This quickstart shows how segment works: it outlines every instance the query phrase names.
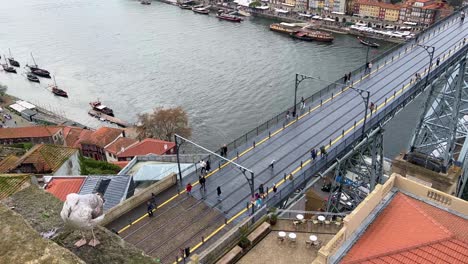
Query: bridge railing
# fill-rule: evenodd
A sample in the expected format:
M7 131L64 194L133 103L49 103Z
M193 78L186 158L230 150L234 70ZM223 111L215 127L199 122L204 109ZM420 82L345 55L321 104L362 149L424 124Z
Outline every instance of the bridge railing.
M318 176L318 173L349 151L350 151L357 142L362 139L362 131L359 126L354 128L353 132L346 135L338 144L330 146L327 156L319 157L309 165L298 175L285 175L287 182L277 193L271 193L267 198L266 205L270 207L275 207L283 201L290 197L297 190L304 187L307 182L312 178ZM366 123L366 133L368 133L380 125L384 125L387 121L424 90L424 82L417 82L403 93L399 96L390 102L385 104L385 106L375 114L370 117ZM429 75L429 81L436 79L444 73L448 67L464 56L468 53L468 46L464 46L437 68L433 69Z
M287 122L286 118L288 110L291 114L292 107L291 107L268 120L227 145L228 151L231 151L245 144L248 146L254 143L254 139L259 135L267 131L274 132L274 129L277 129ZM305 99L305 103L310 106L319 104L323 100L330 97L334 94L341 91L343 85L338 84L343 81L340 79L335 81L335 83L328 85ZM400 55L400 53L413 45L415 40L411 40L393 47L377 56L370 61L374 64L374 68L378 68L390 58ZM426 28L425 30L418 34L418 39L422 40L428 36L436 30L438 26L459 15L459 12L455 12L450 15L436 22L430 27ZM361 79L364 74L365 68L365 64L351 72L351 78L354 83L357 79ZM468 7L464 6L460 10L466 10ZM300 103L295 107L299 109Z

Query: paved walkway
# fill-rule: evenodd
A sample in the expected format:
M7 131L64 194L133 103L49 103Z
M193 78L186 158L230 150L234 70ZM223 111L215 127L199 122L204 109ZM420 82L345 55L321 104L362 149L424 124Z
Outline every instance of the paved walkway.
M331 151L345 138L349 138L354 131L358 131L363 122L364 105L361 98L352 89L346 89L342 92L336 93L333 98L324 99L322 107L318 102L310 106L311 110L303 111L298 119L290 122L284 127L271 128L271 139L266 131L255 138L256 145L253 149L251 140L239 148L239 158L235 157L232 150L228 153L228 157L255 172L255 189L262 183L270 189L275 184L280 191L285 185L284 175L295 177L304 169L313 164L320 163L322 159L311 162L309 153L311 149L326 146L327 150ZM418 46L414 46L402 51L397 51L385 61L374 64L371 74L366 74L362 81L354 79L354 87L371 92L371 102L375 102L376 108L373 114L368 114L368 122L412 87L415 73L419 71L424 79L424 70L428 65L429 60L426 51ZM194 198L213 208L218 209L227 219L228 224L238 222L247 215L246 203L250 200L250 190L244 175L234 166L225 164L220 168L216 168L207 175L207 192L200 192L196 174L191 175L184 179L184 184L189 181L194 184ZM441 58L441 63L457 50L461 48L460 44L467 35L468 31L467 21L462 25L458 19L439 25L443 28L435 34L424 40L420 40L419 44L435 46L434 66L437 58ZM221 186L223 193L223 201L218 201L216 193L216 186ZM164 206L182 203L177 197L186 194L182 193ZM222 224L210 235L217 235L219 231L224 229L227 225ZM124 231L137 229L135 224L130 227L124 227ZM271 160L275 160L274 168L269 167ZM199 249L201 245L197 243L192 249Z

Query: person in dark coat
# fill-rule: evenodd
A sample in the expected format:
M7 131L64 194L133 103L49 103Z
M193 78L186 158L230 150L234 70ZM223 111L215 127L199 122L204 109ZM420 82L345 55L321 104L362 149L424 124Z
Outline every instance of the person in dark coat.
M206 167L205 167L207 172L209 172L211 169L211 164L210 160L207 160L206 163Z
M222 199L221 195L222 193L221 188L219 185L217 188L217 198L220 202Z
M147 203L147 212L149 217L152 217L153 216L153 212L154 206L149 200Z
M259 191L260 195L264 194L264 188L263 184L260 184L259 189Z
M317 152L316 149L312 149L311 152L311 157L313 161L315 160L317 156Z
M200 176L199 178L199 182L201 186L202 189L203 187L203 190L206 190L206 178L204 176Z

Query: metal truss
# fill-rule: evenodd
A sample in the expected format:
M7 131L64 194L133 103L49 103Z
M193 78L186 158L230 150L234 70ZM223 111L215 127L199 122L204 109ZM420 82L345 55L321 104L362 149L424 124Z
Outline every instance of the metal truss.
M468 77L466 65L466 55L460 60L449 67L437 82L431 86L427 100L424 106L424 110L414 133L410 148L410 152L407 156L408 161L419 165L434 171L445 173L455 160L464 161L464 155L460 158L460 152L464 143L465 139L468 134Z
M378 129L377 133L372 134L366 138L364 144L359 145L341 159L338 159L334 170L334 180L331 186L330 193L327 203L327 212L334 212L351 211L374 189L377 184L382 183L383 179L383 129Z

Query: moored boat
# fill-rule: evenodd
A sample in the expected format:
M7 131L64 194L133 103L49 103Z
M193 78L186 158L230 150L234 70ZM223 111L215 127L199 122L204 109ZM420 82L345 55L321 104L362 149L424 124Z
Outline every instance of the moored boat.
M27 73L26 76L29 81L35 82L39 83L40 82L39 78L35 75L31 73Z
M291 33L290 36L294 38L306 41L312 41L327 42L331 42L335 39L334 38L331 34L319 31L296 31L298 32Z
M142 0L140 3L143 5L151 5L151 1L146 0Z
M59 88L58 87L56 83L55 77L53 78L54 80L54 85L51 86L52 90L52 93L55 95L63 97L68 98L68 93L63 90Z
M298 32L290 33L290 36L293 38L302 40L307 41L313 41L314 39L310 36L306 33L308 32L300 31Z
M301 29L301 27L296 25L296 24L282 22L280 23L276 23L272 24L269 26L270 30L282 33L286 33L290 34L296 32Z
M2 64L3 69L5 72L14 73L16 74L17 72L15 68L9 65L7 60L5 56L4 55L5 60L5 64Z
M68 94L63 90L58 88L58 87L53 86L52 89L52 93L56 94L55 95L63 97L68 98Z
M217 18L228 21L235 22L241 22L242 20L242 19L234 15L223 13L218 13L216 16Z
M6 72L13 73L17 73L16 69L15 68L10 66L7 64L3 64L2 66L4 71Z
M205 7L193 7L192 10L193 12L201 14L205 14L208 15L210 11Z
M28 65L27 63L26 67L28 67L32 73L38 76L46 78L51 78L50 73L50 72L44 69L40 68L39 67L35 61L34 57L33 56L31 52L31 56L34 63L34 65Z
M114 116L113 110L110 108L104 105L98 100L94 102L90 102L90 106L91 106L93 110L97 111L110 116Z
M192 6L185 4L180 4L178 5L181 9L190 10L192 9Z
M366 40L359 37L356 38L360 41L361 44L372 47L377 48L381 46L377 43Z
M11 53L11 50L9 49L10 58L9 56L8 60L10 65L16 67L20 67L20 63L14 59Z

